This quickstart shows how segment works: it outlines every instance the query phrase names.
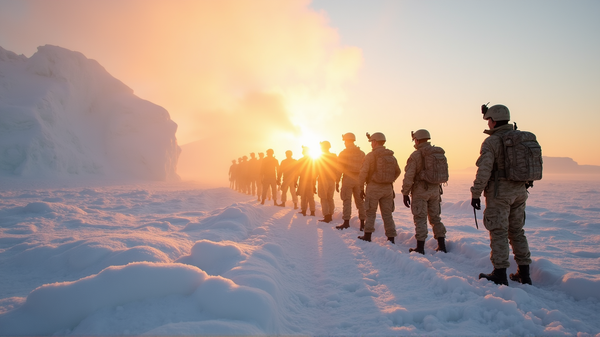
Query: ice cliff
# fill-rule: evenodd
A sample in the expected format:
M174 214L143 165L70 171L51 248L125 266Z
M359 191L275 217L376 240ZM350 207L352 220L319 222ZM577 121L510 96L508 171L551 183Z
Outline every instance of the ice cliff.
M80 53L55 46L46 45L38 48L37 52L29 58L0 48L0 176L48 178L80 176L109 177L162 180L177 179L176 166L180 151L175 135L177 124L171 120L169 114L164 108L135 96L132 89L111 75L97 62Z

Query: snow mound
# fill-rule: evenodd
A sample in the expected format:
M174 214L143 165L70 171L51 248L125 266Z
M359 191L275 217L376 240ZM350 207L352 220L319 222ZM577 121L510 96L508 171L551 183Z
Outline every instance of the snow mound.
M83 54L55 46L46 45L38 48L37 52L29 58L0 48L0 176L11 176L49 179L58 177L89 176L159 180L177 179L176 166L180 151L175 135L177 127L165 109L134 95L132 89L112 76L96 61L86 58Z

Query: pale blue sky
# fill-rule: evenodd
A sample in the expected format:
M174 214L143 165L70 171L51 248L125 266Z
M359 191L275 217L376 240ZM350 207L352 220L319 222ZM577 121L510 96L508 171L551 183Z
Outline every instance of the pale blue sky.
M407 141L410 130L427 127L441 146L448 145L455 156L468 161L473 152L477 153L486 126L479 112L479 105L489 102L507 104L520 127L535 132L542 142L545 156L570 156L580 163L600 165L600 152L596 148L600 138L596 130L600 117L600 1L399 1L387 0L365 1L315 0L310 7L327 12L331 26L336 27L343 43L360 48L363 53L364 63L357 79L349 89L346 107L352 115L371 114L373 131L381 120L387 121L386 131L398 130ZM462 149L456 139L465 145Z

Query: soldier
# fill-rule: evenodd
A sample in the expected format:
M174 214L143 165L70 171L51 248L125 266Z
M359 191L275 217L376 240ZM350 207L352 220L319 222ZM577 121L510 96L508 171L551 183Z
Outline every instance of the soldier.
M235 185L237 191L240 192L242 191L241 176L242 173L241 170L242 157L240 157L239 156L238 161L236 168L236 172Z
M335 189L339 182L340 176L337 160L337 155L330 152L331 145L327 140L320 143L322 153L316 163L318 188L318 195L320 198L321 205L324 218L319 220L319 221L328 223L332 221L332 217L335 209L334 198Z
M314 164L312 158L308 155L309 149L303 146L302 151L303 157L297 161L297 166L299 177L297 193L301 198L301 210L299 213L306 217L307 208L310 208L310 216L315 216L315 206L314 195L316 192L316 178Z
M386 141L384 134L377 132L372 135L366 134L371 143L372 151L366 155L359 176L359 184L362 190L366 182L366 194L363 189L361 193L365 198L366 221L365 222L364 235L357 238L370 242L372 233L375 231L375 222L377 207L379 206L386 234L388 241L395 243L395 238L397 235L395 225L392 214L395 208L394 201L395 194L393 188L393 183L399 176L401 171L396 159L393 155L393 151L386 149L384 145Z
M346 148L338 156L339 167L342 174L342 183L341 192L339 189L339 184L336 185L336 190L338 191L343 202L343 214L342 218L344 222L335 228L342 230L350 227L349 220L351 219L352 205L352 196L354 199L360 221L360 230L363 231L366 217L365 213L364 202L361 196L362 188L359 184L358 177L366 154L357 146L354 143L357 137L352 133L347 133L341 136Z
M244 155L242 158L242 162L238 168L239 172L239 176L241 187L241 192L246 194L250 194L250 182L249 184L250 178L249 165L248 161L248 157Z
M265 200L267 197L267 190L270 188L272 192L274 203L274 205L277 205L276 199L277 187L279 184L277 180L277 172L279 169L279 163L277 159L273 157L274 152L271 148L266 151L267 155L268 156L263 159L261 167L261 174L263 186L262 197L261 204L264 204Z
M233 160L232 161L232 165L230 166L229 173L230 188L235 190L235 184L236 174L237 164L235 159Z
M531 263L530 252L524 230L526 201L528 197L526 182L511 181L505 178L505 163L503 142L501 135L514 129L513 124L509 124L511 114L505 105L495 105L489 108L482 105L483 119L487 120L489 129L484 131L488 136L482 144L479 157L476 163L477 169L476 177L471 188L472 200L471 204L476 210L481 208L480 195L484 192L486 207L484 211L484 225L489 232L491 252L490 259L494 267L492 273L488 274L480 273L479 278L484 278L500 285L508 285L506 270L510 265L509 260L509 241L513 250L514 258L518 265L518 273L510 275L511 280L526 284L532 284L528 268ZM497 176L497 180L492 177Z
M424 254L424 245L428 234L427 223L428 218L433 230L434 237L438 242L438 246L435 250L446 252L445 239L446 229L441 220L441 200L442 188L440 183L427 181L424 176L425 171L436 169L432 167L425 168L425 156L434 151L438 153L437 149L441 150L444 161L443 150L430 144L430 134L427 130L421 129L411 133L416 149L410 156L405 167L402 187L403 201L405 206L411 209L415 227L415 237L417 241L417 248L409 248L409 252L416 252Z
M262 196L263 186L261 172L262 163L264 158L264 153L260 152L258 154L259 158L258 158L254 168L254 176L256 180L257 184L257 200L260 201Z
M251 153L250 154L250 160L248 160L248 176L250 193L254 196L257 195L257 183L258 179L257 178L258 174L256 172L260 170L260 167L258 161L254 152L253 152Z
M281 184L281 204L278 205L284 208L287 198L287 193L288 188L292 196L292 200L294 204L294 209L298 209L297 203L298 199L296 192L296 188L298 179L297 169L296 166L297 160L292 157L293 152L289 149L286 153L286 159L281 161L280 168L278 174L278 180Z

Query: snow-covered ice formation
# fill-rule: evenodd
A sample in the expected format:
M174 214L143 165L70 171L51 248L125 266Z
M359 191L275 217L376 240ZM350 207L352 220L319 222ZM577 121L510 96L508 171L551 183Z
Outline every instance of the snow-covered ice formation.
M107 72L97 61L89 59L80 53L55 46L45 45L29 58L0 48L0 175L5 176L48 178L80 176L117 177L158 180L177 179L176 166L180 150L175 135L177 127L164 108L135 96L133 90Z

